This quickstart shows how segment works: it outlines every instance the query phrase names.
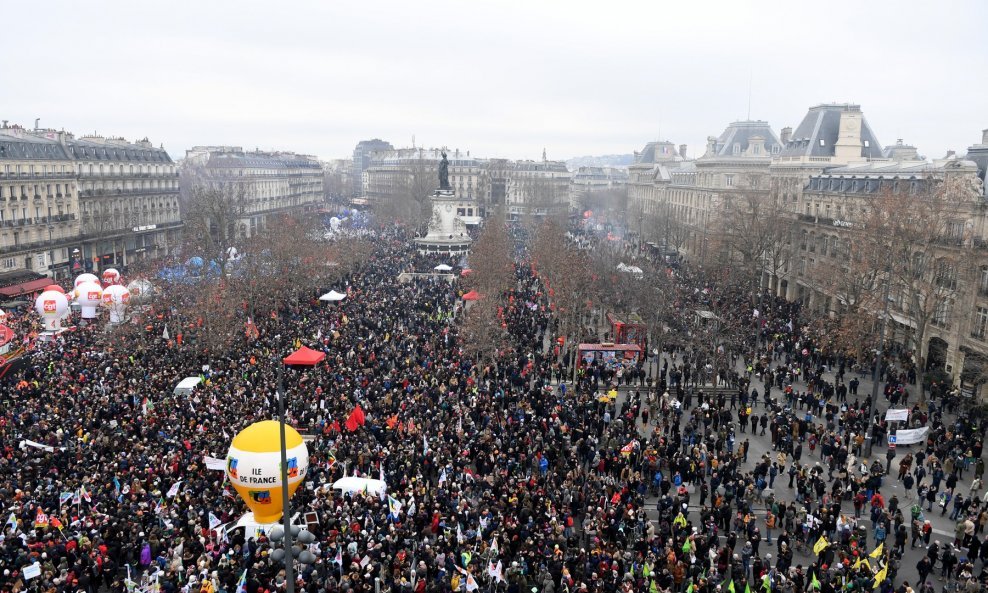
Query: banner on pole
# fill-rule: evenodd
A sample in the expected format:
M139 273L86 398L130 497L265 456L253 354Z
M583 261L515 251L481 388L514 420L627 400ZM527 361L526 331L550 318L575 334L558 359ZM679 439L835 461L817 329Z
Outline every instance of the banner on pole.
M906 445L924 442L929 431L929 426L916 429L901 430L897 430L895 434L897 445Z

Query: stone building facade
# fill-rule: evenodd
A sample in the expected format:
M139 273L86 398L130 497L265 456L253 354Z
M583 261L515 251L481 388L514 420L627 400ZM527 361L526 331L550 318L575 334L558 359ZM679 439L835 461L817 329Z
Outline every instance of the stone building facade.
M76 139L67 134L63 146L74 162L79 194L81 269L96 271L108 267L125 267L137 259L154 258L171 254L180 245L182 224L179 202L179 184L177 167L165 150L154 146L146 139L133 144L121 138L86 136Z
M182 226L176 166L164 149L154 147L147 139L134 143L119 138L88 136L77 138L70 133L43 129L29 130L16 126L5 126L0 129L0 266L0 274L32 272L58 278L109 267L125 268L135 260L168 255L178 244Z
M61 132L47 131L40 133L4 123L0 131L0 277L4 284L14 284L36 278L38 274L54 278L65 277L70 273L72 250L79 247L79 213L78 184L75 163L60 139L65 135Z
M265 227L269 216L283 212L313 210L325 203L323 184L324 176L322 165L315 157L289 152L244 151L241 147L231 146L193 147L187 151L181 174L189 179L183 185L187 194L191 194L192 187L197 184L223 191L243 202L231 239L248 238ZM191 199L191 195L184 195L183 200Z
M717 138L710 137L704 155L693 162L678 157L671 143L649 143L629 169L629 210L645 212L645 239L679 248L689 259L703 261L706 246L723 230L714 222L727 194L753 191L765 198L785 225L790 239L781 243L783 266L762 271L762 287L803 305L818 315L837 315L842 308L841 300L819 281L822 273L835 273L843 256L842 246L861 229L861 218L878 191L908 191L916 184L951 178L974 189L966 207L947 223L950 230L932 256L946 261L949 255L963 253L964 269L948 276L951 293L936 310L915 355L926 362L929 370L943 370L965 393L978 393L988 376L988 200L984 183L988 166L988 129L983 132L981 142L970 147L963 159L949 153L945 159L926 160L915 147L901 141L883 148L858 105L846 103L813 105L796 128L783 128L777 137L766 122L734 122ZM901 288L891 290L888 336L907 348L917 323Z

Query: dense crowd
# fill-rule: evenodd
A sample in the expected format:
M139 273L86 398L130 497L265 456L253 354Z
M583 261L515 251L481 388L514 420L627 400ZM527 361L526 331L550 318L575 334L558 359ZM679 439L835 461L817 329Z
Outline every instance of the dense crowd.
M782 592L923 588L936 568L971 591L981 589L988 546L981 543L988 513L980 496L982 426L970 417L948 421L936 404L927 413L914 403L910 423L931 426L927 442L893 464L862 458L863 435L883 436L888 427L879 414L868 418L869 399L843 382L851 363L821 351L800 327L798 305L770 299L748 344L731 354L746 364L714 388L702 379L708 360L683 346L657 353L654 378L640 361L621 370L593 361L570 384L548 344L556 343L548 297L522 254L503 319L512 344L481 365L465 355L457 324L463 312L457 283L429 276L399 279L400 272L429 270L443 259L418 255L400 231L381 231L372 258L335 287L348 295L342 303L292 302L254 319L258 331L224 352L209 352L194 340L196 322L175 306L146 311L142 339L124 340L93 323L36 345L28 367L0 386L0 508L6 523L0 549L0 590L13 592L238 591L257 593L285 591L285 574L266 535L211 526L211 515L227 526L247 510L219 471L206 470L204 457L224 457L231 438L243 427L278 413L275 389L281 359L301 343L328 354L319 367L285 370L288 422L311 435L309 475L291 503L296 510L315 513L314 565L297 565L297 590L425 592L504 587L510 593L570 591ZM750 317L750 299L682 274L684 312L698 299L734 300L717 308ZM327 486L346 474L384 479L399 509L370 493L343 494ZM925 517L937 505L960 526L952 543L933 542ZM915 497L886 500L880 491L892 468ZM927 564L915 568L899 566L905 544L929 546ZM188 396L172 393L178 380L200 374L204 383ZM902 402L908 390L890 369L885 394ZM772 452L748 461L754 439L770 440ZM358 404L366 423L351 432L344 422ZM630 384L619 401L600 396L618 383ZM28 315L11 321L19 333L38 322ZM796 493L792 500L775 493L785 479ZM26 578L36 562L41 576Z

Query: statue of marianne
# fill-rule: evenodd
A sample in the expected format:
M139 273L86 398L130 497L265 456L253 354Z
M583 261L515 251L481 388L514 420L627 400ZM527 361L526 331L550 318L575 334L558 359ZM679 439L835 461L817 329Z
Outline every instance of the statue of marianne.
M440 182L439 190L450 190L448 166L447 154L444 150L442 153L442 159L439 164L438 168L439 184Z

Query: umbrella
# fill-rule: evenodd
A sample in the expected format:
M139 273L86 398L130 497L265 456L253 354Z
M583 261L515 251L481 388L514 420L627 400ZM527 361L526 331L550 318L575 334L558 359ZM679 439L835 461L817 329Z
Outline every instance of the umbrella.
M434 270L439 271L451 271L452 267L446 264L441 264L434 267Z
M336 302L340 301L346 298L346 294L336 292L335 290L331 290L331 291L319 297L319 301Z

